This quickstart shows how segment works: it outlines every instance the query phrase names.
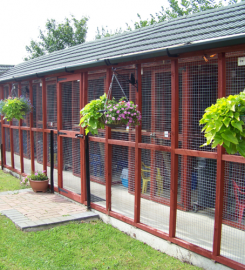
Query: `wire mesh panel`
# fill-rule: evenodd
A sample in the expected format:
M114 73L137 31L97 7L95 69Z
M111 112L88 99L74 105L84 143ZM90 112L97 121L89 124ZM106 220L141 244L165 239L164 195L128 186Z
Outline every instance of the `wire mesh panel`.
M181 187L179 196L183 199L183 208L185 207L184 203L190 206L183 210L177 210L177 216L176 237L180 238L203 248L211 251L213 243L214 223L216 188L216 160L192 157L187 159L185 164L183 157L179 159L181 170Z
M47 98L47 128L50 129L57 129L57 98L56 83L47 83L46 89L47 87L47 94L46 92Z
M20 166L20 157L19 140L19 130L15 129L13 129L13 136L14 152L14 167L19 170L21 169Z
M43 118L42 109L42 86L41 81L36 81L38 82L33 83L32 90L33 88L33 126L38 128L42 128L43 126L43 121L42 123Z
M0 121L0 144L2 144L2 128L1 130L2 125L2 121ZM2 145L0 148L0 160L2 156L1 154L2 150ZM2 160L1 161L2 163Z
M18 87L19 87L17 83L13 84L12 83L12 88L10 90L11 92L10 93L12 97L12 98L17 97L18 97ZM18 126L19 124L19 120L18 120L14 118L12 120L12 125L14 126Z
M105 149L104 151L105 145L101 143L90 141L89 144L89 163L90 175L91 197L91 202L95 203L104 207L106 207L106 201L105 170Z
M25 173L30 174L31 172L31 146L30 135L30 131L22 130L23 142L23 147L24 165L24 171Z
M225 162L225 177L224 194L223 217L222 231L221 244L221 255L238 262L245 264L245 244L244 246L245 238L245 174L245 164L243 164L232 162Z
M121 68L116 70L117 74L116 75L119 82L119 85L115 79L114 80L112 86L111 99L114 98L118 101L123 97L127 98L128 101L132 101L135 103L137 88L128 82L133 79L132 78L136 79L136 72L135 65L132 66L120 67ZM119 128L112 129L111 137L112 139L130 141L135 141L135 127L133 126L126 127L124 124L122 127L117 127ZM121 89L121 88L121 86L124 92L124 94Z
M29 99L30 98L29 89L29 82L25 82L21 83L21 96L22 96ZM25 118L22 120L22 126L30 126L30 114L29 114L23 117Z
M99 73L95 74L91 72L88 75L88 103L92 100L97 99L101 96L106 92L105 86L106 80L106 71L101 70ZM99 130L97 137L105 137L105 130Z
M112 176L111 199L111 207L112 211L114 211L123 215L130 218L134 218L134 207L135 175L135 149L130 147L114 145L112 147Z
M77 172L77 166L80 162L80 148L79 139L75 139L64 137L62 138L63 150L63 172L62 170L63 176L63 187L68 190L76 193L81 194L81 176L74 172Z
M241 52L236 52L226 53L226 96L232 95L236 95L244 91L245 87L245 65L241 65L239 64L239 60L240 58L245 57L245 51L239 51ZM238 153L236 153L236 155L241 155Z
M150 143L154 144L170 146L171 144L170 138L171 130L171 61L165 61L163 62L159 62L144 64L141 71L142 77L142 135L148 137Z
M4 99L7 99L9 95L10 89L9 91L9 86L8 85L4 85L3 92ZM10 124L9 123L5 118L4 123L4 124L8 124L6 123Z
M169 216L170 210L169 206L170 194L170 186L171 164L170 153L165 152L161 151L157 151L142 149L141 152L141 210L140 222L168 233L169 231Z
M80 92L79 81L74 81L70 82L62 83L62 129L67 130L75 130L79 131L80 129L79 125L80 113L79 115L80 109Z
M206 108L215 103L218 95L218 70L217 55L210 55L212 56L198 57L179 59L179 72L182 73L180 88L180 110L182 114L181 118L182 124L182 128L180 129L182 133L180 137L182 141L180 147L188 149L203 151L216 151L216 148L212 150L211 146L199 147L206 142L206 138L204 137L204 133L200 133L203 126L199 126L199 121L202 117Z
M58 155L57 149L58 151L57 134L53 134L54 150L54 170L53 174L54 184L56 186L58 186ZM50 138L50 134L47 134L47 172L48 178L50 175L50 168L51 162L50 164L51 159Z
M8 128L4 128L5 132L5 143L6 159L6 165L11 166L11 153L10 138L10 129Z
M34 148L35 166L35 170L37 170L42 171L43 169L43 165L42 167L43 161L43 133L41 132L33 132L34 134Z

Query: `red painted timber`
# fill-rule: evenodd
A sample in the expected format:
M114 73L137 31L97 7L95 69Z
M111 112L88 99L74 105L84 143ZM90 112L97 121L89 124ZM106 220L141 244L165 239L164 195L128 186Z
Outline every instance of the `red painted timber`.
M244 164L245 162L245 158L241 156L232 155L224 154L222 156L222 160L225 161L233 162L242 163Z
M86 194L86 168L85 149L85 141L83 138L81 141L80 139L81 161L81 181L82 179L81 192L82 200L84 203L86 199L87 201ZM80 84L82 88L82 96L80 101L82 106L81 105L82 109L88 102L88 75L87 73L83 73L81 79ZM82 134L85 135L85 131L83 127L82 130Z
M224 149L222 146L218 146L217 149L217 167L216 188L216 192L215 215L214 232L213 247L213 255L215 256L219 256L220 254L221 239L222 227L223 201L224 193L224 177L225 165L223 159L222 161L222 156L224 153ZM226 64L225 53L222 53L218 54L218 98L221 98L225 96L226 84Z
M18 125L19 131L19 147L20 159L20 163L21 173L24 173L24 167L23 152L23 133L21 129L20 128L22 124L22 120L19 120L19 127ZM21 83L18 83L18 97L22 96L21 95Z
M105 214L107 214L108 213L105 208L96 204L92 202L91 201L91 206L92 208Z
M106 141L106 139L104 138L97 137L89 136L89 141L100 142L101 143L105 143Z
M196 150L179 149L175 149L175 154L179 155L188 156L200 157L212 159L217 159L217 153L213 152L200 151Z
M242 264L232 260L224 257L222 256L218 256L214 258L215 261L219 263L223 264L233 269L239 270L243 270L245 269L245 265Z
M160 151L171 152L171 147L169 146L156 145L152 144L142 143L138 143L138 147L142 149L147 149L156 151Z
M175 60L171 60L171 177L170 200L170 214L169 231L169 235L171 238L175 238L176 229L177 207L178 180L178 156L175 152L175 150L178 146L178 128L179 120L178 122L179 108L179 88L178 65L178 59L173 59Z
M45 78L42 78L42 104L43 122L43 129L46 129L47 123L47 91ZM43 171L44 169L47 173L47 133L43 131Z
M141 192L141 150L138 145L141 141L141 132L142 126L140 125L135 128L136 132L135 137L135 194L134 215L134 222L139 224L140 220L140 212ZM137 66L137 76L138 88L136 94L136 104L138 104L138 109L141 113L142 111L142 81L141 70L141 66L139 63Z
M58 146L58 186L59 188L63 188L63 178L62 180L63 172L63 153L62 136L57 136ZM60 83L57 83L57 130L61 130L62 128L62 92L61 94L62 88L60 87L62 87Z
M107 126L106 127L106 132L105 137L106 141L105 146L105 168L106 188L106 207L107 213L109 213L111 209L111 191L112 171L112 144L111 146L108 142L110 138L111 140L111 128ZM107 68L106 77L106 93L108 93L109 88L112 76L112 72L111 68Z
M1 134L2 138L1 145L2 143L2 148L1 150L3 154L2 157L3 155L3 161L2 159L1 163L2 161L4 166L6 163L6 159L5 144L5 130L3 124L4 123L3 116L1 116ZM0 99L4 100L2 99L4 99L3 87L4 86L0 85Z
M31 150L30 148L31 154L31 171L34 172L35 170L35 164L34 147L34 134L32 130L33 126L33 110L30 114L30 129L29 127L30 133L30 146ZM29 92L31 104L33 104L33 92L32 81L29 81Z
M11 165L14 170L15 165L14 167L14 151L13 136L13 131L11 127L12 125L12 121L9 122L10 128L9 130L10 134L10 142L11 158ZM12 95L11 91L12 87L11 83L8 84L9 90L9 96L11 96Z
M108 144L115 145L126 146L131 147L135 147L135 142L127 141L118 140L114 139L108 139Z

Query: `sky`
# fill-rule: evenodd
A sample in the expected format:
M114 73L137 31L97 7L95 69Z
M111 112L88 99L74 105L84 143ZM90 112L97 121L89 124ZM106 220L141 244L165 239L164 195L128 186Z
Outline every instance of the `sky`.
M0 64L6 64L15 65L21 63L27 55L25 46L30 44L30 40L38 40L39 29L44 30L47 19L54 19L60 23L67 17L70 18L71 13L75 18L79 19L83 16L89 16L87 37L86 41L90 41L95 39L96 31L97 27L108 27L109 30L114 30L121 27L126 30L126 22L132 25L137 19L137 12L141 15L142 19L150 18L150 14L154 14L160 11L162 6L168 7L168 0L154 0L150 1L134 0L59 0L0 0Z

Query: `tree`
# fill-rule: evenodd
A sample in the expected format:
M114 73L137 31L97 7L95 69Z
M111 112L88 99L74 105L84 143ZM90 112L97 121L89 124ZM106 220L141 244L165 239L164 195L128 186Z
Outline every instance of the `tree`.
M30 45L26 46L26 50L29 54L25 61L56 51L69 47L80 44L85 42L87 31L87 25L88 17L83 17L78 21L72 14L71 19L66 18L64 23L58 23L53 19L48 19L45 26L46 30L44 31L40 30L39 35L39 40L37 41L31 40Z
M102 26L100 31L99 27L97 27L97 33L95 37L95 39L99 39L112 36L120 34L126 31L121 30L123 29L121 28L117 29L113 32L108 30L107 26L106 25L106 29Z

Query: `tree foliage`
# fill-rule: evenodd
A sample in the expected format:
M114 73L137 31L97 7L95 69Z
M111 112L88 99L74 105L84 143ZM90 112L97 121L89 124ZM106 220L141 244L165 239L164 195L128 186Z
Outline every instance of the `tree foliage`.
M46 30L40 30L39 35L39 40L37 41L31 40L30 45L26 46L26 50L30 55L25 59L26 61L46 54L80 44L85 42L87 31L87 25L88 17L83 17L79 20L72 15L71 19L65 18L64 23L58 23L53 19L48 19L45 26Z

